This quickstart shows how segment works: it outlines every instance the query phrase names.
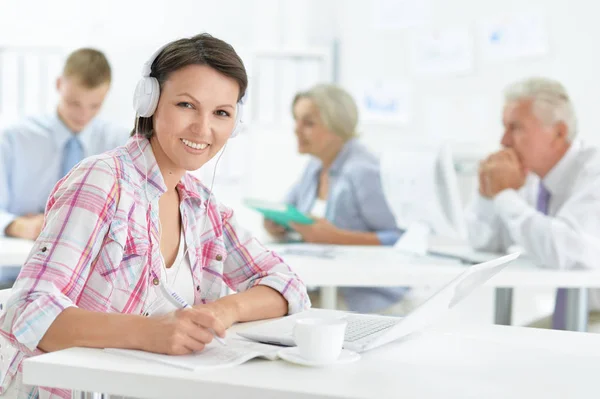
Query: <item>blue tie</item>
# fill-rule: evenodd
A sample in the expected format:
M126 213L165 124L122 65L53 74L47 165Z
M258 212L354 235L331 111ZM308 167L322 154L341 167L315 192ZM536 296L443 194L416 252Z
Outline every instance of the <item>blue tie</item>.
M79 140L76 136L72 136L66 143L63 152L63 160L61 174L60 178L64 177L73 167L83 159L83 148Z

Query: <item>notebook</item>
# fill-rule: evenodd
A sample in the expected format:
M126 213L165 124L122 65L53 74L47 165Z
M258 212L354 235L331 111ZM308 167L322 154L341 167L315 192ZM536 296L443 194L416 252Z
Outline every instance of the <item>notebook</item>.
M288 228L290 228L289 223L291 222L301 224L310 224L314 223L313 219L301 212L292 205L277 203L255 199L245 199L243 204L263 214L265 218L273 221L278 224Z
M160 363L191 371L199 371L236 366L255 358L263 358L269 360L275 360L278 358L277 353L282 348L279 346L253 342L237 338L230 338L226 340L228 346L223 346L215 341L211 342L203 351L187 355L171 355L159 354L136 350L111 348L103 349L107 352Z

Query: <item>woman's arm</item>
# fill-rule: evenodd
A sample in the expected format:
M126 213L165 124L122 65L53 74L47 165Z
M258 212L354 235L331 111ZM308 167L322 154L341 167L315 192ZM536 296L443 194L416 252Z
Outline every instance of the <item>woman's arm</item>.
M103 250L105 239L119 203L120 190L113 170L105 161L90 159L84 161L63 180L51 195L48 202L44 227L13 288L5 314L0 322L2 333L15 347L28 354L62 349L77 346L130 348L165 353L182 354L201 349L214 337L206 328L210 328L220 335L224 335L224 327L211 313L204 310L188 309L159 318L147 318L137 315L106 314L78 308L79 300L90 276L92 265ZM96 286L94 300L88 300L87 307L105 309L110 299L101 295L105 290ZM94 281L98 285L103 282Z
M309 225L298 224L294 223L290 224L294 230L300 234L305 242L312 243L330 244L337 245L385 245L380 238L378 233L372 232L360 232L341 229L336 227L325 219L315 219L315 222Z
M223 234L227 251L227 256L224 262L224 269L223 276L226 284L239 293L224 297L214 303L213 307L220 309L227 308L227 313L233 316L226 316L226 324L240 321L248 321L276 317L298 312L309 308L310 304L304 283L299 278L279 256L268 250L244 229L239 226L231 210L227 209L222 209L221 213L223 221Z
M110 347L119 348L144 349L140 338L144 336L144 328L148 320L142 316L93 312L75 307L69 307L61 312L50 326L39 343L38 347L45 352L50 352L65 349L71 347L84 347L103 348Z
M288 313L288 304L284 296L274 289L267 286L259 285L251 288L246 291L230 295L225 296L214 302L204 305L197 305L196 308L204 309L208 309L228 328L235 323L273 318L283 316Z
M72 347L115 348L135 349L159 353L178 355L199 351L214 338L209 329L211 329L221 337L225 337L225 326L215 317L214 313L204 309L186 309L162 316L149 318L138 315L134 315L94 312L74 307L70 307L62 311L50 326L39 343L38 348L47 352L60 350Z
M344 245L382 245L382 244L377 233L369 232L358 232L340 229L338 233L334 238L334 242L331 244Z
M2 331L12 344L27 353L35 353L39 343L55 320L65 309L75 306L90 273L92 263L101 251L102 245L117 208L119 200L119 191L118 182L112 169L106 162L96 159L86 159L57 184L48 201L43 228L12 289L6 312L0 322Z

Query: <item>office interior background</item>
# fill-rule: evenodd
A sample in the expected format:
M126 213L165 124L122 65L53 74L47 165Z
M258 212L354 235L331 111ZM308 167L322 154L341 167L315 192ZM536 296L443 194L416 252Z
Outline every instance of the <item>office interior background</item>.
M144 62L160 45L175 38L208 32L231 43L242 57L250 74L250 86L245 113L245 132L229 143L216 171L215 196L235 209L244 224L263 238L260 216L241 205L244 198L252 197L279 201L300 175L308 158L297 154L290 106L294 93L320 82L334 82L351 91L360 106L359 139L377 154L446 141L453 151L463 205L468 202L475 189L477 161L499 147L503 88L512 81L531 76L547 76L563 82L572 97L578 118L579 138L600 145L597 94L600 90L599 56L595 49L600 27L596 20L600 4L587 0L506 0L501 2L489 0L224 0L218 2L202 0L90 1L63 0L43 1L0 0L0 128L28 114L53 111L55 104L55 80L67 54L77 47L96 47L107 54L113 70L112 87L99 117L133 128L132 94ZM521 324L552 311L554 290L527 289L517 289L515 301L525 304L516 308L514 324ZM451 314L457 320L491 322L492 289L483 287ZM209 185L214 169L214 161L196 173Z

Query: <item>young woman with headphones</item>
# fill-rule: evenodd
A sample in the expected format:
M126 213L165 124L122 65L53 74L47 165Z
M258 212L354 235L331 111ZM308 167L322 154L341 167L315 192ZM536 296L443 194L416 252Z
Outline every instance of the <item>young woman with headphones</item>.
M21 363L28 356L75 346L128 348L168 354L184 354L202 350L216 335L222 338L233 323L280 316L303 310L310 306L304 285L285 263L238 225L232 211L212 198L210 190L186 171L197 170L217 154L242 126L242 100L247 87L247 76L242 61L230 45L206 33L189 38L177 40L158 50L145 65L134 96L136 126L128 143L108 153L85 159L57 184L47 203L44 227L16 282L6 311L0 322L0 331L18 350L8 370L3 370L2 393L16 375L19 384ZM68 391L39 388L40 396L71 397ZM173 306L166 292L191 305L183 309ZM38 387L18 387L23 391L35 396ZM222 296L225 286L234 289L235 294Z

